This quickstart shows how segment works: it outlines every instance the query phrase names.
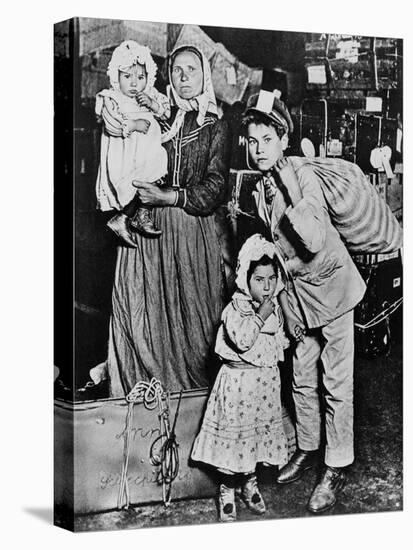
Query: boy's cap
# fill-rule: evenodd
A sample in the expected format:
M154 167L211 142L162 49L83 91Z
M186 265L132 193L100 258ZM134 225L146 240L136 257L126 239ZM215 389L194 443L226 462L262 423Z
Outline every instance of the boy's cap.
M284 127L288 133L292 133L294 129L294 126L289 112L283 101L279 99L269 92L265 92L264 100L262 91L260 94L254 94L248 99L246 109L243 116L245 116L253 112L257 112L264 115L276 124ZM272 100L268 105L268 97L273 96Z

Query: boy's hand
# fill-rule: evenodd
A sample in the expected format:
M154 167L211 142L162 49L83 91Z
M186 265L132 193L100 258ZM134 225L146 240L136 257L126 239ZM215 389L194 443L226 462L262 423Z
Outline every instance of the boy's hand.
M285 323L284 327L289 336L297 343L303 341L307 329L303 320L292 308L289 302L287 293L285 289L280 292L278 296L279 300L282 310Z
M304 338L306 331L305 327L300 323L299 323L294 319L290 318L286 318L286 323L287 331L291 338L297 342L302 342Z
M153 101L149 96L149 95L143 92L137 92L136 97L137 103L141 106L146 107L152 111Z
M272 300L271 297L266 297L261 304L257 311L258 315L265 321L274 311L275 307L275 305Z
M293 167L287 158L283 157L275 164L275 169L287 190L291 200L293 207L297 204L302 197L302 193L299 185L298 180Z
M148 132L149 128L151 123L148 120L144 119L138 119L134 121L135 123L135 130L138 132L145 134Z

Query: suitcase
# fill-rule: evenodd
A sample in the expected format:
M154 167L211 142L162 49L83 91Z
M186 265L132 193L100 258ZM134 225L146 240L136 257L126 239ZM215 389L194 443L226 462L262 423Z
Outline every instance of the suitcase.
M54 432L55 452L55 505L60 517L68 517L71 513L78 514L107 511L118 507L121 476L124 459L124 438L128 405L125 399L104 399L75 403L55 400ZM140 399L134 406L130 434L129 461L126 473L129 491L129 502L131 506L145 503L162 502L164 497L162 484L159 478L160 466L153 462L159 450L156 441L161 431L157 408L149 410ZM209 393L208 388L183 391L175 429L179 458L179 467L177 475L170 488L172 502L176 499L210 497L216 495L216 484L213 472L190 461L192 444L199 429ZM288 414L284 408L283 420L288 442L289 456L295 451L295 430ZM179 400L179 392L170 395L170 423L172 426ZM121 503L126 504L122 494ZM61 510L70 511L62 515Z
M244 111L246 106L245 102L237 101L225 109L223 118L229 126L231 139L231 168L237 170L244 169L245 171L248 167L246 159L246 141L241 131L241 124Z
M319 90L339 89L347 91L352 90L386 90L398 87L401 79L403 52L403 44L401 39L352 36L333 34L322 35L310 34L307 39L305 46L305 62L308 74L307 90ZM314 78L314 66L322 76L321 68L324 67L324 77Z
M354 256L354 260L367 285L367 289L364 297L360 304L355 308L355 351L359 355L371 358L388 353L393 339L401 337L401 310L403 298L402 283L402 266L400 252L391 254L373 254Z
M321 156L324 151L327 157L340 157L353 160L354 122L351 116L346 113L344 107L337 102L324 99L307 99L302 102L296 121L298 126L299 142L304 138L309 139L313 144L315 151L315 156Z
M258 217L254 198L252 193L255 189L256 184L261 177L261 172L250 170L237 170L231 169L229 178L232 195L231 200L228 204L228 209L232 224L232 232L234 236L235 258L245 240L254 234L260 233L269 240L271 240L271 233L262 220Z
M371 151L377 147L389 146L392 152L390 160L390 165L393 170L395 167L397 144L397 132L398 124L396 119L387 119L381 116L369 115L362 115L358 114L356 122L356 162L364 172L372 172L372 166L370 162Z

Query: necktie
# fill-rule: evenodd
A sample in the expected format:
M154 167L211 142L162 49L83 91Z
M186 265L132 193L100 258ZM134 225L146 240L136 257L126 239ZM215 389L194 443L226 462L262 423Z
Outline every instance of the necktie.
M268 177L264 177L263 182L264 186L265 196L266 202L268 206L271 206L274 197L276 193L276 185L274 180L272 176Z

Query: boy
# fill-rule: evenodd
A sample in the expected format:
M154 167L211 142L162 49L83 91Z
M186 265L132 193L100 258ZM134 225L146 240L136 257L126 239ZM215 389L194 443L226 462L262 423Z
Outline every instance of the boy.
M296 481L308 469L314 466L321 440L320 396L318 386L318 362L322 363L323 396L325 401L324 425L326 440L323 469L319 480L308 502L308 509L315 513L323 512L335 506L338 493L345 483L344 468L353 462L353 359L354 355L353 310L365 293L365 285L338 233L332 224L318 180L310 167L304 165L295 171L288 159L283 156L288 144L288 136L293 130L292 120L283 102L273 96L268 103L268 92L258 96L251 96L243 120L250 162L263 174L254 193L258 214L270 230L287 278L285 298L290 306L285 313L288 330L297 340L293 361L293 394L296 412L297 450L287 465L280 470L276 482L284 484ZM294 311L294 316L288 315L288 309Z

